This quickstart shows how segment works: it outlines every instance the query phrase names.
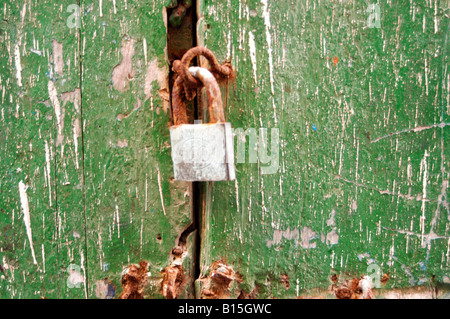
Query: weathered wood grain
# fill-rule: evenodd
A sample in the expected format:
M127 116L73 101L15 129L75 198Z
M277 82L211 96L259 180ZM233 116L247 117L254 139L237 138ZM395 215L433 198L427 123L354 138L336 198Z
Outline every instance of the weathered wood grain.
M136 264L142 260L148 261L149 282L145 296L161 297L161 282L163 269L172 263L171 252L181 231L191 223L190 183L173 183L173 171L170 154L169 125L170 125L168 79L169 68L165 50L167 34L163 14L168 1L151 1L123 2L102 1L83 5L81 10L85 13L82 20L82 99L84 128L83 132L84 150L86 202L87 257L89 276L89 297L101 296L98 288L106 276L115 285L117 296L122 291L121 278L131 264ZM193 296L192 283L192 250L188 250L183 262L187 278L183 297Z
M282 297L335 296L329 286L342 284L346 279L375 274L374 268L387 277L380 287L399 289L375 292L375 296L447 296L430 294L426 287L441 287L449 282L449 176L450 76L448 72L449 34L450 30L448 1L392 1L379 3L381 17L379 29L370 18L369 1L294 1L198 0L198 43L212 49L219 61L230 60L237 71L237 78L222 88L227 118L235 129L261 134L259 128L267 128L268 140L261 138L256 146L244 146L245 162L237 161L237 181L201 184L200 277L196 284L196 297ZM195 233L188 237L187 248L182 257L173 259L171 252L183 230L192 222L191 185L173 181L168 128L170 124L167 43L165 6L175 6L175 1L4 1L0 3L0 298L116 298L123 292L121 280L133 263L148 262L144 297L161 298L161 282L165 267L182 264L185 278L180 297L194 297ZM226 282L231 277L230 290L210 291L212 274ZM242 137L238 130L235 148L239 160ZM81 13L79 26L75 12Z
M52 77L48 84L50 102L54 110L54 147L56 207L57 211L56 227L59 239L58 246L58 266L61 277L58 298L87 298L87 290L88 276L86 268L86 251L84 198L82 120L81 81L81 66L80 45L81 41L79 29L72 19L69 7L75 5L70 1L65 2L59 2L54 6L59 9L53 14L58 15L57 19L60 23L56 29L60 31L58 35L53 37L51 44L52 52L50 73Z
M237 163L237 181L210 184L204 201L202 234L201 277L198 283L198 295L205 297L201 289L207 287L212 263L221 259L239 274L230 287L230 297L253 292L260 297L297 297L312 289L326 289L333 284L332 275L337 274L340 282L346 278L375 275L373 267L380 269L380 275L390 274L390 278L381 288L425 286L449 281L449 215L448 192L449 170L448 158L449 108L448 43L450 23L448 1L392 1L378 3L381 16L380 27L371 27L369 1L220 1L206 0L199 3L198 42L212 50L220 61L229 58L237 71L236 81L225 87L226 116L234 128L251 129L277 129L279 133L279 167L275 174L262 174L261 168L268 166L260 156L257 163L250 163L249 154L252 150L247 141L245 163Z
M0 77L1 117L1 202L0 298L117 298L122 292L121 279L131 265L145 260L149 266L144 272L146 282L142 296L161 298L161 284L164 268L174 263L182 263L185 276L180 296L193 297L193 237L188 238L186 250L181 258L174 261L171 252L180 234L191 222L191 191L188 183L174 183L169 144L169 121L168 60L166 50L165 6L172 5L169 1L142 1L130 3L126 1L73 2L69 1L2 1L1 6L1 70Z
M1 202L1 253L2 276L0 281L2 298L53 298L64 297L64 287L68 278L67 267L72 262L81 263L76 240L72 235L72 227L79 229L77 213L82 213L83 209L73 212L71 208L78 205L76 199L79 195L76 190L77 176L72 167L74 159L72 135L72 122L76 117L72 102L64 101L64 92L71 92L80 86L79 80L76 35L66 27L63 10L70 2L48 1L44 4L28 1L2 1L2 20L1 37L2 41L1 59L2 63L1 78L2 94L1 111L2 115L1 162ZM64 182L70 181L74 188L73 192L64 191ZM64 114L66 119L66 126L64 129Z

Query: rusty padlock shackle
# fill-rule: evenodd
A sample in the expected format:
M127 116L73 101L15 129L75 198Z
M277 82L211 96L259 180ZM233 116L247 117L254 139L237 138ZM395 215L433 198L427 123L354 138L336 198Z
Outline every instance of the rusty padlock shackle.
M209 71L218 79L222 77L228 77L232 76L233 70L230 63L219 64L212 51L204 47L198 46L188 50L183 56L181 60L175 60L173 63L173 69L177 74L183 78L189 88L195 87L199 87L198 81L188 71L189 66L193 58L200 55L205 57L208 61L210 65Z
M209 123L224 123L225 119L220 89L218 83L212 73L207 68L195 67L188 67L189 74L202 83L206 90L208 102ZM172 96L174 113L174 125L187 124L186 105L186 101L180 96L183 92L183 88L178 81L179 77L174 85Z
M183 56L181 60L175 60L173 63L173 69L178 75L175 81L172 91L173 115L174 125L187 124L186 104L186 100L192 100L195 96L195 89L203 86L207 89L208 99L208 109L210 116L210 123L225 122L220 90L216 78L227 78L233 76L233 70L230 63L226 63L220 65L212 52L207 48L198 46L190 49ZM194 70L188 67L194 57L202 54L209 62L210 69L194 67Z
M209 70L205 68L199 67L189 67L189 71L191 75L201 81L206 89L208 105L209 120L208 123L224 123L225 119L220 89L217 80Z

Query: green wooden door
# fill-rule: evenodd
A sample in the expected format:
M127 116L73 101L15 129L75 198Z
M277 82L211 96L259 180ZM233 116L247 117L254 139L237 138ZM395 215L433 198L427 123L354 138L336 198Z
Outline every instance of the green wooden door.
M190 26L195 42L212 50L219 61L231 61L237 77L221 87L226 117L235 130L236 181L194 184L174 181L169 134L171 75L170 68L178 45L186 49L182 37L168 45L167 32L176 37L167 16L177 5L176 1L125 0L85 1L0 1L0 172L0 298L163 298L170 284L179 298L226 298L367 297L367 286L354 289L363 275L370 279L375 297L400 297L412 293L431 298L448 296L450 227L448 195L449 171L450 79L448 64L450 22L448 1L311 1L198 0L188 10L194 24ZM192 221L197 220L198 230L190 233ZM199 94L198 105L204 105L204 95Z
M1 117L1 256L2 274L0 294L1 298L116 298L123 292L122 277L130 267L144 261L149 264L138 268L142 286L136 288L133 294L159 297L163 270L174 262L171 253L181 232L191 221L190 184L173 182L168 128L170 119L168 93L168 64L165 57L166 29L163 18L167 1L108 1L75 3L71 1L2 1L1 82L2 98ZM190 237L181 263L185 270L184 288L180 296L193 297L191 272L193 259Z
M227 118L236 130L237 181L210 184L205 189L201 253L201 277L198 282L198 293L204 297L226 295L230 297L361 297L363 292L352 288L353 279L369 275L380 297L394 292L391 288L410 288L428 297L449 280L449 220L448 191L449 169L449 80L448 65L450 20L448 1L260 1L201 1L198 30L199 43L213 50L221 61L229 57L237 72L236 81L224 87ZM233 280L226 291L210 292L211 274L218 271L218 262L226 264Z

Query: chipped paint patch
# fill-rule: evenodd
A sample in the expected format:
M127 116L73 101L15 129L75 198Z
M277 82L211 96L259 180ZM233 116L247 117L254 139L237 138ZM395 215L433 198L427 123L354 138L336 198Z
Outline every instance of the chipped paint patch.
M49 81L48 84L48 91L51 103L54 109L57 121L57 130L58 130L56 146L60 145L63 141L64 137L63 133L64 121L64 108L61 107L58 97L58 94L53 82L54 81Z
M79 169L78 152L78 139L81 135L81 127L80 122L78 118L77 117L74 121L73 126L73 137L75 153L75 163L76 169Z
M269 75L271 88L271 93L274 94L274 74L273 67L272 46L272 40L270 32L271 28L270 15L268 8L268 1L266 0L261 0L261 2L263 6L263 12L262 16L264 19L265 30L267 46L268 46L267 52L268 52L269 71Z
M339 236L335 229L334 229L328 233L326 237L326 244L329 245L334 245L338 244L339 240Z
M135 74L135 70L133 70L132 62L132 58L134 54L134 44L135 40L131 38L125 37L122 40L122 45L121 49L122 59L119 65L114 68L112 76L113 87L120 92L126 92L129 88L129 82L134 78Z
M81 91L79 88L75 88L73 91L65 92L61 94L62 108L64 114L65 107L68 102L73 104L76 113L81 114ZM82 134L81 125L79 117L76 117L73 121L72 125L73 129L73 140L75 152L75 165L76 169L79 169L78 146L78 139Z
M29 204L27 195L26 191L27 187L23 182L24 181L20 181L19 184L19 190L21 205L23 213L23 217L30 246L34 265L37 265L33 243L31 224L30 217Z
M158 169L158 176L157 174L158 180L159 193L160 195L161 203L164 215L166 215L166 211L164 203L164 198L161 183L161 176L159 168Z
M60 75L62 76L63 74L63 68L64 64L63 57L63 44L58 42L54 39L52 43L53 45L53 50L52 61L54 65L55 72Z
M102 299L110 299L114 298L116 292L116 288L112 282L106 278L107 279L96 281L95 286L95 294L97 298Z
M285 238L288 240L293 240L295 243L295 247L299 244L304 248L308 249L312 248L316 248L316 242L312 242L317 236L316 232L312 231L310 228L305 226L300 232L296 227L292 230L289 228L284 231L280 230L275 230L273 235L273 239L267 241L266 245L270 248L271 246L280 244L283 238Z
M22 70L21 62L20 49L20 39L19 42L15 44L14 49L14 58L16 70L17 85L20 87L22 87L22 78L21 74Z
M335 224L335 218L334 220L336 213L334 209L333 208L330 214L330 218L326 221L327 226L334 226Z
M117 145L120 148L128 147L128 142L125 138L124 140L118 140Z
M68 267L67 271L69 274L69 276L67 280L67 286L70 288L80 288L81 284L85 283L85 278L81 273L80 269L81 270L80 266L72 264Z
M273 234L273 238L272 240L268 240L266 245L270 248L271 246L276 245L281 243L282 238L286 238L288 240L294 240L296 245L298 241L299 237L299 230L296 228L291 231L290 228L289 228L284 231L280 230L275 230Z
M314 243L310 242L317 237L317 234L309 228L305 226L302 231L301 234L301 240L300 245L304 248L316 248L316 242L312 242Z
M31 48L30 47L30 52L31 52L40 56L44 55L43 54L42 51Z
M249 40L248 38L249 43L250 57L252 65L253 72L254 78L255 83L257 83L257 68L256 51L256 47L253 33L250 31L248 32Z
M75 109L77 113L80 113L81 97L81 91L79 88L75 88L73 91L67 92L63 92L61 95L61 99L63 103L63 106L64 108L67 102L73 103Z
M145 99L143 100L145 101L151 98L152 96L153 85L154 81L157 81L159 87L158 94L163 102L163 109L166 113L170 108L170 97L168 79L168 71L166 68L162 68L158 67L157 59L153 59L148 63L146 72L144 88Z
M50 153L48 143L46 139L45 141L45 147L44 145L45 151L45 159L46 161L45 174L47 178L47 182L49 190L49 202L50 208L52 205L52 199L51 180L51 172L50 167L51 169L50 160Z

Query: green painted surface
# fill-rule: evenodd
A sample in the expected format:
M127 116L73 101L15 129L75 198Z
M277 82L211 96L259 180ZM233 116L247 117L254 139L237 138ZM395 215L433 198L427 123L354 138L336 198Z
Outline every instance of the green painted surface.
M275 174L262 174L260 169L268 165L261 156L257 163L250 163L248 137L245 163L236 163L237 181L209 184L204 201L201 268L202 275L207 277L212 261L223 260L242 276L242 282L233 283L231 297L237 297L241 290L248 293L255 289L259 297L292 297L307 295L313 288L328 289L333 274L349 278L375 274L371 267L378 267L381 275L389 273L391 278L381 288L428 286L449 281L449 219L448 192L449 168L448 160L449 108L448 41L450 24L448 1L400 1L380 3L380 27L372 27L368 1L205 1L200 4L199 43L210 48L221 62L229 58L237 71L236 82L228 84L225 91L226 116L234 128L251 129L267 128L269 136L272 129L279 131L279 168Z
M168 265L171 251L181 230L190 223L189 183L173 183L168 129L170 118L161 98L165 92L158 92L161 87L157 77L167 77L168 67L165 61L166 31L162 17L165 2L141 1L135 3L117 2L115 10L112 2L103 2L102 12L103 16L99 17L97 6L85 6L82 31L83 41L83 101L85 164L88 265L90 275L93 280L89 288L91 295L94 295L95 281L107 277L119 286L123 267L144 260L148 260L150 276L149 293L160 297L160 271ZM124 65L124 82L127 88L121 92L115 88L113 70L119 65ZM190 255L186 260L188 273ZM118 77L117 86L123 79ZM186 291L189 296L189 286ZM123 50L124 46L130 51Z
M1 254L3 270L0 293L2 298L54 298L63 295L62 288L67 262L79 259L76 247L77 243L71 240L71 228L78 226L77 217L67 214L65 220L57 228L58 222L68 208L76 204L80 194L75 191L68 193L62 185L64 178L62 171L64 165L71 165L72 155L68 155L64 161L63 150L55 144L58 131L54 104L51 100L49 84L60 92L71 91L80 86L76 58L76 38L65 29L65 22L60 13L60 6L68 3L48 1L43 8L38 3L2 1L1 54L2 67L1 78L2 101L1 106L1 201ZM54 40L60 42L64 40L66 49L64 70L67 75L61 76L56 69L55 53L53 49ZM72 103L67 102L66 121L72 120L76 117ZM72 260L59 258L73 249ZM78 175L69 167L68 171L73 183ZM64 151L70 153L72 146L68 145ZM64 196L70 196L72 200L64 201ZM49 20L48 16L54 16L56 19ZM61 134L71 134L64 130Z
M381 274L390 273L390 279L381 288L410 288L449 284L448 138L450 121L448 57L449 45L449 9L447 1L404 1L380 3L380 27L370 27L369 1L202 1L198 2L198 43L212 49L219 61L230 59L237 72L237 79L222 88L226 115L234 128L258 132L260 128L279 133L278 153L268 140L267 157L279 160L276 172L264 171L269 165L260 152L257 163L252 163L252 147L245 146L245 162L236 162L237 181L201 184L200 276L195 292L200 298L211 265L219 259L231 266L242 278L232 283L230 297L254 291L259 298L307 296L312 289L328 289L333 273L345 279L371 274L369 264L379 267ZM42 1L0 1L0 279L0 298L105 298L108 292L102 284L106 277L115 287L115 299L122 291L121 278L129 266L145 259L149 264L145 298L161 298L161 271L173 262L170 253L183 229L191 222L191 185L173 181L168 128L170 124L165 6L175 6L174 1ZM195 233L190 235L183 263L186 280L180 297L194 298L193 280L196 266ZM76 26L76 9L81 12L80 26ZM240 142L234 140L238 161ZM255 150L265 151L261 141Z
M172 262L170 253L180 233L191 221L190 187L188 183L173 183L168 127L170 118L167 97L168 64L165 56L166 32L163 17L166 1L110 2L51 2L1 1L1 21L1 136L0 262L2 266L0 298L105 298L108 291L102 284L105 277L113 283L116 299L122 291L121 278L129 266L142 260L149 261L147 284L144 297L160 297L161 271ZM192 242L188 240L188 252L183 262L187 277L182 296L193 296ZM25 189L20 198L19 185L21 180ZM76 12L81 12L80 22L77 26ZM20 200L28 206L25 214ZM27 214L31 222L26 223Z

